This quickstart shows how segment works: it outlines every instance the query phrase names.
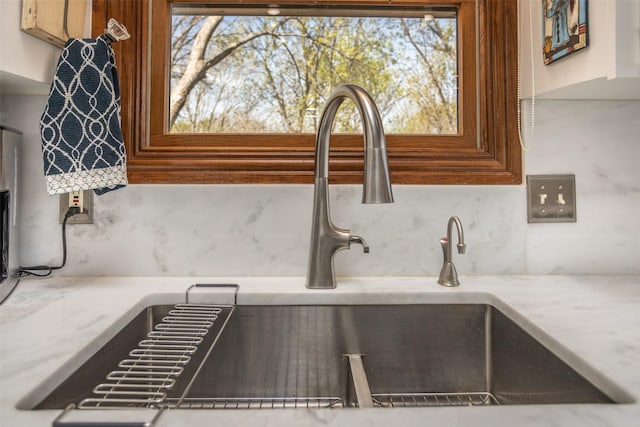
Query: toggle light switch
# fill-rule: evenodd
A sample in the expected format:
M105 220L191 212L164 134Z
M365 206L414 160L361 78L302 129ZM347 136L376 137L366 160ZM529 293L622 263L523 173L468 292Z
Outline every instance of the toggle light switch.
M558 196L557 203L561 205L565 205L566 203L566 201L564 199L564 195L561 193L559 193Z
M528 217L528 223L553 222L576 222L575 175L527 175Z

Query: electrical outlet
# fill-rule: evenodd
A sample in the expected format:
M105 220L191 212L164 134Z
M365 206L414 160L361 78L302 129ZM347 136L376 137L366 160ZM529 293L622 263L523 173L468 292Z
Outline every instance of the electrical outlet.
M527 180L528 210L528 223L576 222L575 175L528 175Z
M59 220L62 225L65 215L70 207L76 207L80 209L80 213L74 215L68 218L67 224L93 224L93 192L90 190L85 190L83 191L75 191L70 193L62 194L60 197L60 218Z
M83 210L83 203L84 199L83 195L83 191L76 191L69 193L69 202L68 200L69 207L75 207L79 208L79 211L82 212Z

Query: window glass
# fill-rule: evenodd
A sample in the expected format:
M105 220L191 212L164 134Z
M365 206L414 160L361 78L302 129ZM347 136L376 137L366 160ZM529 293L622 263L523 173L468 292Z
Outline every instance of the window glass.
M459 126L458 111L457 19L455 9L395 8L289 8L285 9L244 7L204 8L173 6L172 11L170 97L168 124L171 133L226 133L277 134L314 133L325 101L336 86L346 83L359 84L372 94L381 114L387 134L457 134ZM352 103L346 103L339 111L334 131L341 133L361 132L359 117Z

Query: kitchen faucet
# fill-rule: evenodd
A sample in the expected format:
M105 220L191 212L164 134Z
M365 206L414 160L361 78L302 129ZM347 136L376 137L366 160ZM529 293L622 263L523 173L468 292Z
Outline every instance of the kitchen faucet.
M351 243L361 244L365 253L369 253L369 247L362 237L351 234L350 230L341 229L334 226L330 219L328 187L330 134L337 110L345 99L349 98L355 103L362 119L365 145L363 194L362 203L392 203L393 199L387 161L386 144L381 117L371 96L361 87L349 84L337 87L325 105L320 121L316 138L314 198L309 257L306 287L313 289L331 289L336 287L333 257L337 251L350 248Z
M458 240L457 249L459 254L464 254L465 252L466 246L464 242L464 234L462 224L460 220L457 216L453 216L448 220L447 233L447 237L440 239L444 257L444 261L438 281L440 285L452 287L460 285L458 278L456 268L452 261L452 248L451 244L452 236L452 230L453 224L455 224L458 232Z

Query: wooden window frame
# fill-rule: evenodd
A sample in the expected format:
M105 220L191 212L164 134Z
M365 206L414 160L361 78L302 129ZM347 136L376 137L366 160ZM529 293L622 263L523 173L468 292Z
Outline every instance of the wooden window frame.
M112 17L123 23L131 33L131 40L113 44L121 83L122 111L122 125L127 151L128 178L131 183L312 183L313 177L315 135L241 134L169 134L166 120L169 25L154 29L149 37L148 3L153 1L153 23L166 21L170 3L194 3L190 0L93 0L93 34L101 34L107 20ZM476 88L475 12L471 18L468 11L476 9L476 0L458 0L464 25L460 25L459 39L462 95L459 105L460 117L460 134L436 136L389 135L387 139L391 181L397 184L520 184L522 180L522 157L517 128L517 65L516 26L517 2L506 0L478 0L480 35L478 84ZM357 135L333 135L331 151L331 181L335 183L362 183L362 137ZM323 4L443 4L435 0L314 0ZM257 0L231 0L219 2L224 4L273 3ZM305 3L298 0L279 0L278 4ZM476 93L480 94L480 114L476 114ZM149 39L153 45L153 53L149 52ZM479 136L477 122L476 116L480 119Z

